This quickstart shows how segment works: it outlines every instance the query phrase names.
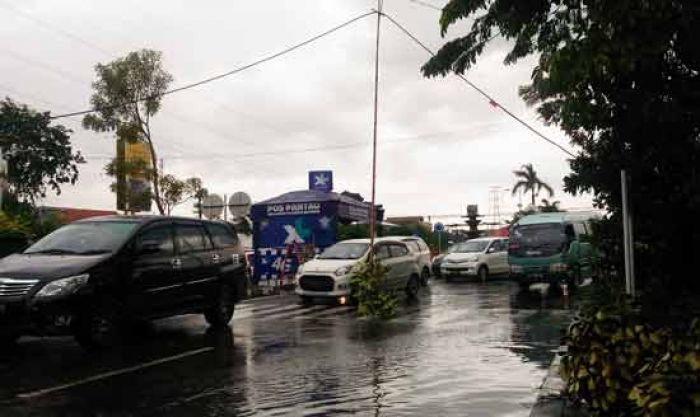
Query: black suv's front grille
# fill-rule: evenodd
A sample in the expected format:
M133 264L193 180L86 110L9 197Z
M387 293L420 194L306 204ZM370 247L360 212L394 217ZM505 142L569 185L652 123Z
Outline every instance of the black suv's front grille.
M312 291L329 292L333 291L334 285L334 280L330 277L326 276L304 275L299 280L299 285L303 290Z
M6 297L17 297L25 295L40 281L36 280L12 279L8 278L0 278L0 299Z

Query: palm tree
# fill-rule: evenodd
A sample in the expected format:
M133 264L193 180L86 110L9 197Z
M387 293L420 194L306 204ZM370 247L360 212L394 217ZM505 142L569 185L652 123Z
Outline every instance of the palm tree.
M543 188L548 193L551 198L554 194L553 189L546 183L540 179L534 169L532 164L527 164L522 166L520 170L515 170L513 172L518 180L513 188L512 194L514 195L521 189L526 193L531 192L531 203L532 207L535 207L535 199Z
M551 202L547 199L542 199L541 201L542 205L539 208L541 212L558 212L565 211L560 209L559 204L560 206L560 201L553 201Z

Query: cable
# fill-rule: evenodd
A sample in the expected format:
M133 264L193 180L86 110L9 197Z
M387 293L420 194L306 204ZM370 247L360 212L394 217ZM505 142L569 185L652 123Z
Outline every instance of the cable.
M442 12L442 8L441 8L430 3L425 2L420 0L408 0L416 4Z
M175 93L203 85L244 71L266 62L272 60L309 44L315 41L331 34L355 22L369 16L376 14L376 11L371 11L358 16L304 41L273 54L227 72L196 82L164 92L161 96L163 96ZM51 119L55 119L78 116L91 113L98 110L93 108L93 109L86 110L52 116ZM133 104L155 98L153 96L143 98L121 104ZM119 106L117 105L110 107L113 108Z
M35 17L12 6L4 2L0 2L0 6L14 12L28 20L32 21L38 25L44 27L44 28L57 33L63 36L71 39L101 53L109 56L113 56L112 53L104 49L93 43L71 33Z
M482 89L469 80L461 74L453 71L454 74L484 97L488 99L491 105L499 108L509 116L521 124L541 138L564 152L571 157L576 157L573 153L540 132L525 121L514 114ZM386 14L383 15L412 40L431 55L433 58L436 54L404 27L390 16Z
M292 148L269 151L242 153L230 156L219 154L192 156L193 155L183 156L163 156L163 158L170 159L204 160L213 159L224 158L228 160L251 158L262 156L269 156L284 155L313 152L339 150L362 147L366 147L368 142L352 142L337 145L309 147L305 148ZM456 135L462 133L473 133L475 130L469 129L468 130L439 132L400 137L383 140L377 145L381 146L389 144L407 141L419 141L439 138L442 136ZM84 155L89 159L112 159L114 156L102 155ZM490 123L485 123L483 126L488 127L501 124L503 122L494 122ZM457 140L463 139L461 138L454 138Z

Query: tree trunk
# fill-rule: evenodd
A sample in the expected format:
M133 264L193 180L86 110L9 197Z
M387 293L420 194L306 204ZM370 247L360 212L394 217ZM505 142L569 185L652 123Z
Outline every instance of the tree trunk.
M158 209L160 215L165 215L165 210L162 203L160 195L159 182L159 171L154 146L150 137L146 137L149 147L151 156L152 170L153 176L152 180L156 205Z
M531 192L531 202L533 209L535 206L535 193L534 188Z

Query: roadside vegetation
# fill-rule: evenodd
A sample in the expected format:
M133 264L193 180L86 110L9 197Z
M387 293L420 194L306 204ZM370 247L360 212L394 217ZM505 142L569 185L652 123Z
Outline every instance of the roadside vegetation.
M350 281L351 292L353 300L357 305L357 315L384 320L390 319L396 316L399 303L397 295L388 288L387 279L387 269L379 262L374 260L363 262L353 271Z
M604 262L588 303L572 326L565 341L569 349L564 362L570 396L600 416L696 416L700 403L700 341L698 337L700 281L693 276L700 267L700 227L692 221L700 212L700 114L696 100L700 85L700 57L696 41L700 36L700 13L695 0L661 1L618 0L605 2L584 0L525 2L514 0L451 0L443 7L440 22L442 34L465 19L471 26L466 33L450 40L421 68L426 76L447 75L452 72L463 73L476 64L491 39L503 38L512 45L505 57L506 65L534 56L536 62L529 84L519 88L522 99L536 108L544 123L560 127L568 136L574 149L569 158L571 172L564 178L565 190L572 194L592 192L597 206L610 214L595 227ZM629 201L632 208L638 297L633 299L621 292L622 200L620 173L623 168L631 178ZM522 188L526 188L528 174L524 168Z

